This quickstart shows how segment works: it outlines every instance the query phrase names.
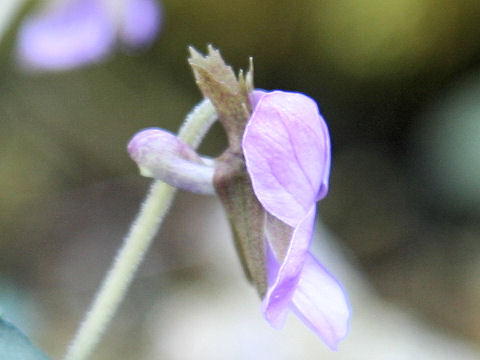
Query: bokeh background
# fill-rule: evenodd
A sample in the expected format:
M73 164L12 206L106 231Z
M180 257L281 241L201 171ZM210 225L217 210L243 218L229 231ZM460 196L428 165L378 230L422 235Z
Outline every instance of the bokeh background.
M142 127L157 126L175 131L192 106L202 99L186 61L189 44L204 52L208 43L216 46L235 69L247 67L249 55L254 58L256 87L304 92L317 100L330 128L333 144L333 164L330 195L319 205L320 217L337 244L385 302L401 309L436 330L480 348L480 4L479 0L360 0L260 0L163 0L163 27L153 46L138 55L117 51L100 63L64 72L30 73L17 66L15 43L19 17L4 31L0 49L0 308L54 358L59 358L101 280L148 187L149 180L140 177L124 149L129 138ZM220 294L225 281L218 273L242 272L234 259L227 270L215 265L215 252L232 245L226 225L212 233L217 223L207 220L213 199L205 205L201 197L182 194L164 229L151 250L129 296L93 359L191 359L180 355L189 342L175 344L179 357L171 356L165 348L154 350L155 336L168 332L167 320L175 323L175 317L157 317L159 303L173 307L183 301L166 297L181 289L194 310L206 292ZM220 154L226 143L221 129L216 125L200 150L212 156ZM194 332L197 314L193 309L188 336L201 336L201 331ZM213 324L221 311L212 306L207 316ZM237 358L270 359L268 354L244 355ZM248 296L256 296L243 282L240 286ZM259 317L258 305L244 309ZM317 358L314 352L306 358Z

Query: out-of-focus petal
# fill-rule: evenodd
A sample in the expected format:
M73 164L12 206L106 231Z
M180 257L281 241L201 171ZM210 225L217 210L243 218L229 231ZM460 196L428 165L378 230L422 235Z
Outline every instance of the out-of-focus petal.
M273 278L271 275L271 269L269 269L269 288L263 300L262 306L262 310L266 319L275 327L281 327L285 320L290 302L297 286L302 270L305 258L308 251L313 233L316 210L314 205L312 206L300 223L295 229L286 254L284 258L276 261L281 265ZM267 265L272 263L272 259L267 259Z
M67 3L58 5L47 12L27 18L20 28L18 43L18 55L22 64L35 69L58 70L72 68L76 66L96 61L107 55L114 43L115 31L112 22L101 1L95 0L72 0Z
M151 44L159 30L161 24L162 10L159 3L154 0L125 0L124 12L120 26L119 32L119 36L124 43L134 48L146 46Z
M254 191L257 197L267 211L294 228L317 200L325 195L327 190L330 161L330 143L328 131L325 123L318 110L316 103L310 98L302 94L278 91L262 95L255 108L247 125L243 139L243 148L248 172L251 178Z
M316 333L332 350L336 350L340 341L345 337L348 331L350 314L350 308L343 288L335 278L309 253L305 257L303 269L296 291L293 296L292 303L292 309L300 319Z
M195 151L173 134L161 129L150 128L141 131L134 136L130 141L127 147L128 152L132 158L137 164L142 175L152 177L156 179L161 180L175 187L195 193L206 194L215 194L213 183L214 167L205 164Z

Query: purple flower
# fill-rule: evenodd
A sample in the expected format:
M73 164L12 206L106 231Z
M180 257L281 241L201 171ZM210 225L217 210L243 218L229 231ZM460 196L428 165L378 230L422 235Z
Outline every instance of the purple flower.
M160 26L161 18L160 4L153 0L65 0L49 4L41 13L30 16L21 24L18 36L17 54L22 65L28 68L48 70L64 70L98 61L108 55L114 47L117 39L128 48L134 49L147 46L153 41Z
M339 282L308 252L313 233L316 210L316 202L327 195L330 167L330 142L329 133L325 122L319 113L316 103L310 98L302 94L278 91L271 92L255 91L251 97L254 110L247 124L243 139L243 149L248 173L251 179L255 195L268 213L265 234L267 249L268 290L263 300L262 309L267 320L275 327L282 326L290 309L321 337L330 348L336 349L339 341L347 334L350 311L344 292Z
M250 96L253 112L247 122L241 142L245 163L241 154L232 155L227 151L214 161L200 157L189 147L172 134L160 129L143 130L133 137L128 146L128 151L143 173L185 190L205 194L216 193L223 201L236 235L237 247L248 275L263 298L262 310L267 321L274 327L282 327L290 309L332 349L336 349L348 330L350 311L347 299L341 285L315 258L309 250L314 228L317 202L327 195L331 160L329 132L315 102L303 94L278 91L254 91Z

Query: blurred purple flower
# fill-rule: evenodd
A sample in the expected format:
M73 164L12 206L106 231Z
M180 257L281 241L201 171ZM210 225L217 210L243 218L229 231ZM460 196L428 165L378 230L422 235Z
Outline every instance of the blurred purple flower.
M42 13L30 16L21 24L18 36L17 54L22 65L28 68L43 70L65 70L101 60L113 50L117 39L128 48L136 49L150 45L154 39L159 29L161 21L161 11L159 3L155 0L66 0L48 4Z
M316 103L310 98L302 94L278 91L271 92L255 91L252 95L254 110L247 124L243 139L243 148L247 169L251 179L255 195L268 213L265 236L267 243L267 264L269 286L262 305L262 309L267 320L275 327L282 326L290 309L320 336L330 348L336 349L339 341L347 334L350 311L344 292L339 282L308 252L313 233L317 202L327 195L330 167L330 142L329 133L325 122L319 113Z

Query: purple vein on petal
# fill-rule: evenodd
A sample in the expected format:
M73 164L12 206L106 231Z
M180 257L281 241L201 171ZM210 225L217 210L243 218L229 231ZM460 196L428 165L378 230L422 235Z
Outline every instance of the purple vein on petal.
M298 165L302 170L307 180L312 184L313 192L316 195L322 183L325 173L327 173L330 165L329 157L330 149L328 130L315 102L305 95L297 93L287 93L286 96L282 94L285 99L282 103L285 115L279 118L289 135L292 146ZM289 124L285 123L285 118L288 116ZM290 104L294 101L294 105ZM298 106L298 110L294 108Z
M261 97L247 126L243 142L248 171L251 177L255 193L266 210L283 221L294 227L303 216L305 212L315 201L321 184L322 170L327 164L322 162L324 155L320 154L324 149L320 149L311 136L319 133L305 134L305 126L296 119L297 123L285 124L285 116L293 117L291 109L285 113L278 112L272 104L268 103L269 99L275 97L282 97L293 94L287 94L277 91ZM302 138L296 139L289 128L296 125ZM312 100L300 94L295 94L301 101ZM319 117L317 113L310 112L309 116ZM278 134L279 127L283 128L282 134ZM298 143L298 139L308 144ZM278 135L281 142L273 136ZM313 158L312 165L307 163ZM305 169L306 164L311 168ZM312 175L315 182L312 184Z
M294 144L293 135L292 137L291 131L288 126L285 122L283 116L279 116L280 122L285 130L286 133L288 137L290 146L291 146L292 152L296 161L295 162L296 165L300 168L300 172L303 176L305 180L305 182L309 184L312 191L314 194L317 190L317 186L315 186L305 170L301 161L298 153L297 148Z

